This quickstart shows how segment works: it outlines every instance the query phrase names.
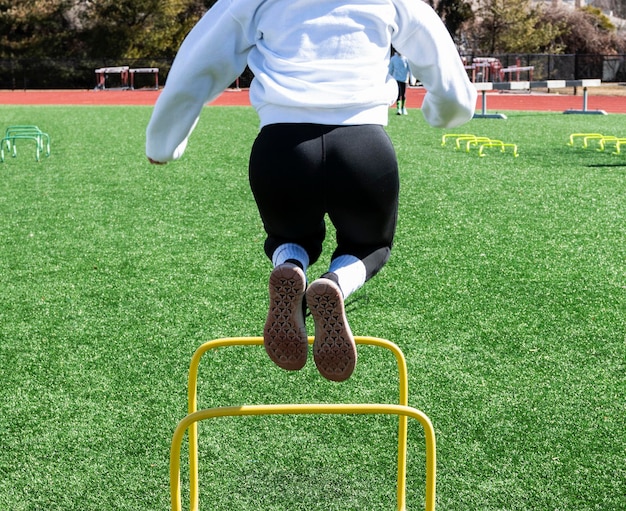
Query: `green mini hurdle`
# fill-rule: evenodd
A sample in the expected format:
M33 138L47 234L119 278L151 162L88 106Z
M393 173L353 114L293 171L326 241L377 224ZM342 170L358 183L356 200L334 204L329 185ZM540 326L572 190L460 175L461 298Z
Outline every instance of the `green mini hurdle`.
M197 511L199 507L198 456L198 422L214 418L232 416L338 414L363 415L364 414L395 415L399 418L398 437L397 499L397 511L406 511L406 476L408 417L416 419L424 429L426 454L425 493L425 511L435 511L436 461L436 450L434 429L429 418L421 411L408 406L408 377L405 357L398 346L387 340L371 337L355 337L355 343L381 347L391 351L396 358L399 374L399 404L282 404L227 406L197 410L197 386L198 370L201 358L208 350L231 346L263 346L263 337L234 337L214 340L206 342L197 349L191 360L188 379L188 413L178 424L173 435L170 452L170 490L172 511L181 511L182 505L181 499L180 464L181 446L184 435L188 432L189 449L190 511ZM309 337L309 343L313 344L313 337Z
M43 152L46 158L50 156L50 137L36 126L32 125L15 125L7 128L4 137L0 142L0 162L4 162L5 158L4 149L7 148L13 158L17 157L17 149L16 140L29 140L35 142L35 153L36 161L40 161L40 157Z

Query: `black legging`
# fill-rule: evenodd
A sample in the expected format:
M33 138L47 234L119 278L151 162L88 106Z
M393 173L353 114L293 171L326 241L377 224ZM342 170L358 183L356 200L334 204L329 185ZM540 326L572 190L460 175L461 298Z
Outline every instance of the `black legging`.
M397 101L402 101L406 100L406 90L407 86L406 82L397 81L398 87L398 94Z
M297 243L306 249L311 265L320 257L326 230L324 217L327 213L337 232L337 247L332 257L349 254L362 260L366 268L366 280L378 272L388 259L393 242L397 217L399 184L398 169L395 151L387 134L381 125L332 126L294 123L268 125L261 130L252 148L249 167L250 184L267 234L265 251L269 259L279 246L285 243Z

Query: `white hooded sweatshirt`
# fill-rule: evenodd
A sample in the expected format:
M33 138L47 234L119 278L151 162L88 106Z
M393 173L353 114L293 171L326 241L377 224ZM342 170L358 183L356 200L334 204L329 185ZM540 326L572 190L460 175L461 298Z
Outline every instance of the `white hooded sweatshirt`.
M427 122L436 127L455 127L472 118L476 102L476 89L470 81L448 31L434 10L421 0L218 0L186 37L174 61L164 88L157 101L147 129L146 153L150 159L160 162L175 160L182 155L204 105L217 97L249 66L254 75L250 90L250 99L259 116L261 126L278 123L312 123L334 125L387 124L389 107L397 98L397 83L388 73L391 44L408 59L414 75L428 90L421 108Z

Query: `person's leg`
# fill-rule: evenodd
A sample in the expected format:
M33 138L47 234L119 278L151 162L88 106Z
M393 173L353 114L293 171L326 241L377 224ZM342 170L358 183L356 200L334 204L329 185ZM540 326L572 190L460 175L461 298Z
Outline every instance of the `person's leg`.
M404 84L402 82L398 81L397 80L398 90L398 95L396 103L397 109L397 115L402 115L402 104L404 92L403 93L403 88Z
M303 305L306 286L306 268L320 256L325 232L323 204L316 204L314 190L321 160L321 145L319 139L319 127L308 125L290 125L266 126L258 136L251 151L249 171L250 183L266 233L265 251L274 268L269 279L269 308L264 330L264 345L269 356L279 366L288 370L296 370L302 368L306 362L308 347Z
M407 84L404 82L400 82L399 85L400 96L399 113L404 114L402 115L407 115L406 104L406 90Z
M320 196L317 191L322 185L317 183L320 171L322 144L319 138L321 128L317 125L299 124L277 124L264 127L259 134L253 146L250 157L249 176L250 184L267 237L265 243L265 253L275 265L280 264L281 258L299 260L304 266L314 263L320 256L325 235L324 213L324 202L315 200ZM303 249L309 261L303 260Z
M353 278L339 281L345 298L379 272L389 258L394 239L398 212L399 178L396 154L389 137L381 126L356 126L338 130L333 154L327 155L328 165L332 165L333 185L329 191L328 202L328 214L336 229L337 246L332 256L330 271L340 275L348 270ZM355 275L361 275L360 280L354 280Z
M353 372L356 362L356 347L345 314L344 299L377 273L388 260L394 238L397 216L399 185L398 169L395 151L388 136L382 126L361 126L339 127L324 137L326 164L325 168L327 185L326 196L329 216L337 231L337 247L332 257L329 271L310 285L307 291L307 302L315 321L314 358L320 372L326 378L339 381L347 379Z

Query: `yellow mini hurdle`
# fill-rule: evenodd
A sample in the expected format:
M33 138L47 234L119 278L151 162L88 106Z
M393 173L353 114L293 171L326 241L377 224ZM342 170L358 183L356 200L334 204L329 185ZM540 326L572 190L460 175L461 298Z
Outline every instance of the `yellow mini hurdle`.
M615 151L611 154L621 154L621 146L622 144L626 144L626 137L624 138L617 138L615 141Z
M474 134L444 134L442 137L441 146L445 146L448 139L455 138L455 150L461 150L461 145L465 144L465 152L469 153L473 146L479 146L479 156L485 157L484 148L498 147L502 150L500 152L504 153L506 147L510 147L512 150L512 154L515 158L519 156L517 146L517 144L509 143L505 143L499 140L491 139L489 137L473 135Z
M614 151L610 154L617 155L621 154L621 145L626 144L626 137L620 137L612 135L606 135L598 133L571 133L569 139L568 146L575 147L575 140L577 139L582 140L582 144L580 147L587 149L590 145L590 141L594 140L597 141L597 145L596 150L601 152L605 151L607 145L614 145Z
M605 135L598 133L572 133L569 137L569 142L566 144L574 148L576 139L582 139L582 147L584 148L588 147L588 140L601 138Z
M487 142L480 145L479 152L479 156L483 157L485 156L484 151L485 148L494 148L492 147L500 148L500 152L504 153L506 148L509 147L511 148L513 156L518 157L517 145L512 143L505 143L501 141L497 140L491 140Z
M189 449L190 511L197 511L199 506L198 453L198 422L213 418L232 416L330 414L370 414L397 415L399 420L398 439L397 503L397 511L406 511L406 473L408 417L415 419L423 426L425 437L426 460L425 505L426 511L435 511L436 467L436 446L434 430L430 420L423 412L408 406L408 377L405 357L398 346L387 340L371 337L355 337L356 343L381 347L391 351L396 358L399 374L399 404L279 404L228 406L197 410L197 386L198 370L201 358L208 350L230 346L263 346L263 337L234 337L209 341L198 347L191 360L188 379L188 413L178 424L173 435L170 452L170 490L172 511L181 511L180 468L181 445L185 432L188 432ZM313 337L309 337L309 343L313 343Z

